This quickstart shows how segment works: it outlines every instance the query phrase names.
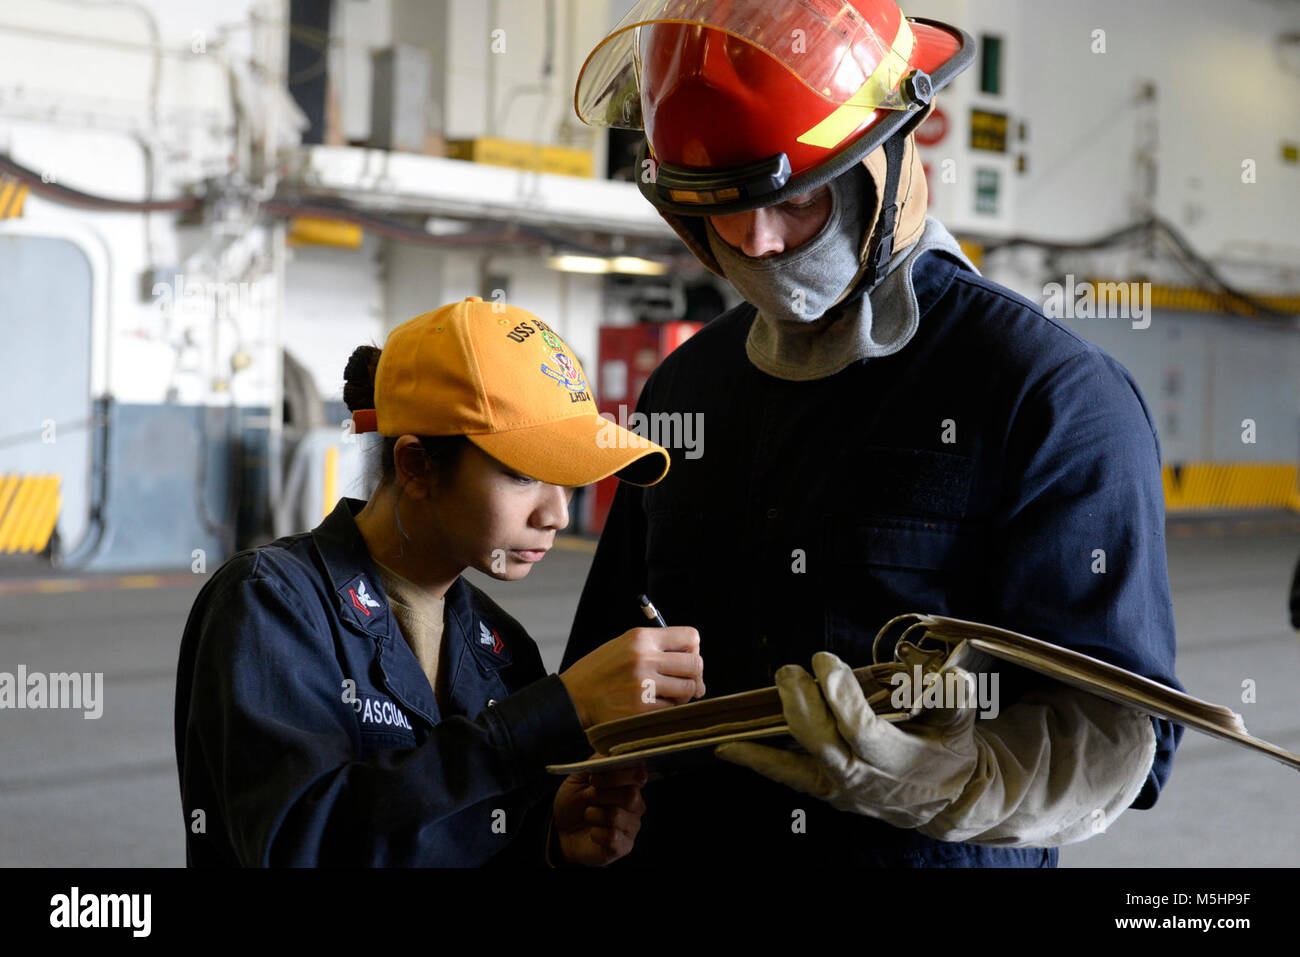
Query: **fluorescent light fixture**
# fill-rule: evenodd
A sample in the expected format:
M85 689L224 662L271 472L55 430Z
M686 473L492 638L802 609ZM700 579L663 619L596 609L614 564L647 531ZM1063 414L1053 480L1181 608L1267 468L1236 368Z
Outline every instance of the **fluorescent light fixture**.
M453 235L469 232L471 224L465 221L439 217L431 217L426 220L425 231L433 235Z
M550 256L546 261L549 267L560 271L593 274L614 273L644 275L661 275L667 272L667 268L664 264L639 257L619 256L610 258L567 254Z
M594 274L607 273L611 271L611 261L603 257L572 255L554 255L547 258L548 266L559 271Z
M662 263L638 257L620 256L612 259L611 271L617 273L647 275L661 275L667 272L667 267Z

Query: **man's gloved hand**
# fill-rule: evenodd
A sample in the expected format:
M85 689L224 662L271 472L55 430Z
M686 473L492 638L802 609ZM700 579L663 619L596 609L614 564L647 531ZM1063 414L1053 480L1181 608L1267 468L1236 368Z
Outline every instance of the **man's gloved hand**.
M807 755L747 742L722 745L715 750L718 757L748 767L780 783L823 800L841 810L875 817L899 827L913 828L926 824L961 795L978 764L974 705L958 709L928 709L904 726L896 726L875 715L851 669L834 654L819 651L812 660L817 682L799 665L784 665L775 676L786 719L794 738L808 751Z
M1033 689L995 718L977 721L975 707L926 710L906 724L892 725L874 715L850 669L833 654L820 652L812 658L820 688L802 668L785 665L776 676L787 724L808 756L745 742L718 747L715 754L847 811L872 816L939 840L998 846L1052 847L1077 842L1105 830L1138 796L1155 758L1155 734L1149 716L1063 684Z

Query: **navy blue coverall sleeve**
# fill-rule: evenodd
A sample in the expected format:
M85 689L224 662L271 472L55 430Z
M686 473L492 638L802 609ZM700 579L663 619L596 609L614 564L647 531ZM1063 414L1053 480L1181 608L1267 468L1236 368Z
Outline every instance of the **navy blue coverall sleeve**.
M516 789L546 790L545 764L574 758L574 740L583 738L571 700L557 675L547 676L504 698L472 719L460 715L443 718L417 747L394 750L376 747L367 755L351 704L344 700L344 677L318 600L301 594L284 580L259 573L257 558L217 580L197 623L198 636L183 649L180 674L189 676L188 707L177 732L192 741L184 763L197 766L214 787L207 816L225 827L239 865L424 865L471 866L485 863L503 844L489 837L494 807L502 805L501 796ZM182 766L182 792L190 794Z
M1183 690L1174 673L1175 635L1165 548L1163 490L1158 439L1137 386L1122 365L1102 352L1089 349L1065 361L1031 387L1010 426L1004 472L1006 505L991 532L988 589L995 603L994 619L998 625L1072 648ZM1151 807L1168 776L1182 727L1153 717L1157 748L1153 768L1132 807Z

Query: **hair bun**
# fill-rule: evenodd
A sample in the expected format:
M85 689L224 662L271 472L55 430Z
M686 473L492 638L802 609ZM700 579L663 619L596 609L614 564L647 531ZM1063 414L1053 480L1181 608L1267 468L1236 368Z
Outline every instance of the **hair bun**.
M348 359L344 372L343 400L349 411L374 408L374 391L376 370L382 349L371 345L364 345L356 348Z

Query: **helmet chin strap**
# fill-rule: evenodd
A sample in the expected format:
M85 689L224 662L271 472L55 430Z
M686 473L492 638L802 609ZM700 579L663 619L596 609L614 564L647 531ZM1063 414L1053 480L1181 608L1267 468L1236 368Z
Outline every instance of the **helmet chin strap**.
M883 194L883 206L874 231L863 284L868 288L875 286L884 273L892 257L894 234L899 210L898 191L906 140L903 136L896 135L889 138L884 145L887 163L887 171Z
M835 303L833 307L851 303L869 292L883 279L894 250L894 238L899 212L898 190L908 132L889 137L882 146L887 161L884 188L881 193L882 207L874 225L866 259L853 281L849 283L842 298Z

